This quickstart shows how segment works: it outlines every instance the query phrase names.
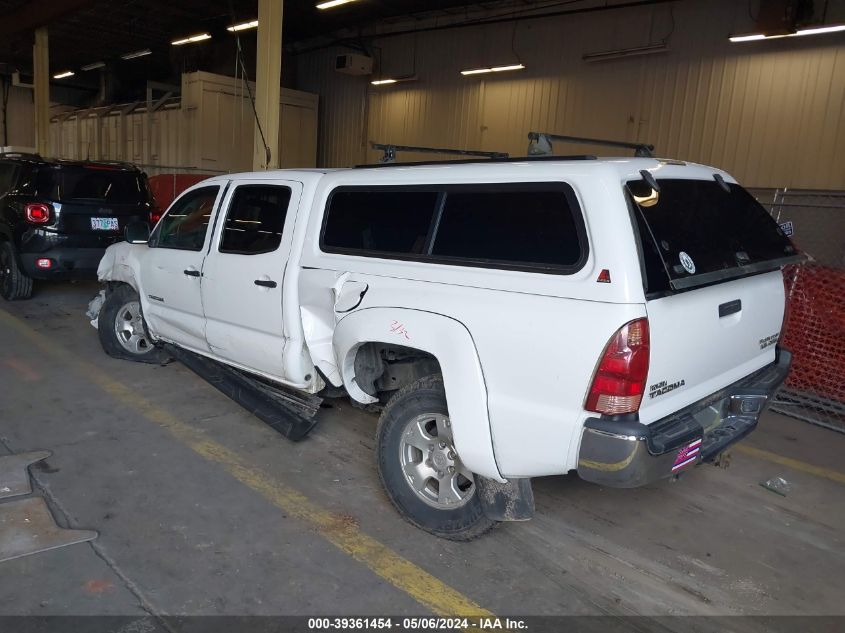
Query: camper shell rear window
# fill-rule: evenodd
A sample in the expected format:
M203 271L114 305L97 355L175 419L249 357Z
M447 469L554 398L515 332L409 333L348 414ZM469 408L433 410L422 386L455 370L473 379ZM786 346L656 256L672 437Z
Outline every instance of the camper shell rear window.
M640 238L640 246L648 293L685 289L720 281L777 269L781 266L801 259L789 238L785 236L776 222L751 194L739 185L714 179L710 180L678 179L658 179L658 192L645 179L631 180L626 183L627 195L634 214L634 226Z

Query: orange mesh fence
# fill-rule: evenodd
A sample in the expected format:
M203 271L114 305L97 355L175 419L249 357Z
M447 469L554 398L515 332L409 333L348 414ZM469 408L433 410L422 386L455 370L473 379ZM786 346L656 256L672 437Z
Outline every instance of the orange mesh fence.
M810 262L801 265L784 267L784 280L787 299L787 314L781 343L794 354L792 368L783 388L772 405L773 410L834 430L845 432L845 230L845 195L841 192L793 192L777 191L769 205L773 216L781 223L789 221L796 245L812 257ZM762 202L767 203L763 196L757 196Z
M788 387L804 392L815 394L819 397L845 403L845 297L845 270L839 270L817 264L809 263L801 266L789 266L784 271L788 305L788 316L783 337L783 345L793 353L793 366L786 383Z

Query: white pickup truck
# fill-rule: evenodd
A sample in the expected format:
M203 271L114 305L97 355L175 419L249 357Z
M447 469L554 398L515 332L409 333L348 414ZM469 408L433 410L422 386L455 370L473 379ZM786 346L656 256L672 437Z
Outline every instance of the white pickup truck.
M100 341L110 355L139 360L152 357L164 345L256 378L260 383L307 394L344 393L359 404L384 404L377 430L377 466L389 499L410 522L436 535L462 541L482 534L497 521L527 519L534 512L530 478L576 471L582 478L605 486L634 487L675 475L713 458L754 429L761 412L789 371L790 354L777 346L784 316L783 265L800 259L789 239L750 194L719 169L669 160L575 158L571 159L441 163L330 170L288 170L220 176L198 183L176 199L151 233L141 223L127 228L127 242L110 246L98 269L108 293L99 316Z

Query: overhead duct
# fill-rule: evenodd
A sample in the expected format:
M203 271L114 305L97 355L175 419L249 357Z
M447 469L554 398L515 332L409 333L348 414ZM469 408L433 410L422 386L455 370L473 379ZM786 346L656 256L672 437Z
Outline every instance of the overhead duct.
M768 36L792 34L796 32L797 25L812 20L814 11L812 0L760 0L759 12L757 22L760 32Z

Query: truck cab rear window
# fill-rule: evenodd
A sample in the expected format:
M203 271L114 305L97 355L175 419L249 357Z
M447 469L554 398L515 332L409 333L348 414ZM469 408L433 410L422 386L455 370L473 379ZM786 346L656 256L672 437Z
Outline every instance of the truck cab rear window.
M368 188L344 187L333 192L328 202L321 242L322 250L364 256L419 260L446 264L535 270L539 272L569 273L575 271L586 258L586 240L582 216L572 188L564 183L502 183L485 185L432 185L417 189L405 186Z
M742 186L726 183L727 190L715 180L661 179L658 183L661 191L656 192L643 180L631 180L626 185L637 214L643 249L656 250L672 288L677 290L777 268L796 256L795 248L764 208ZM653 270L649 277L657 277Z

